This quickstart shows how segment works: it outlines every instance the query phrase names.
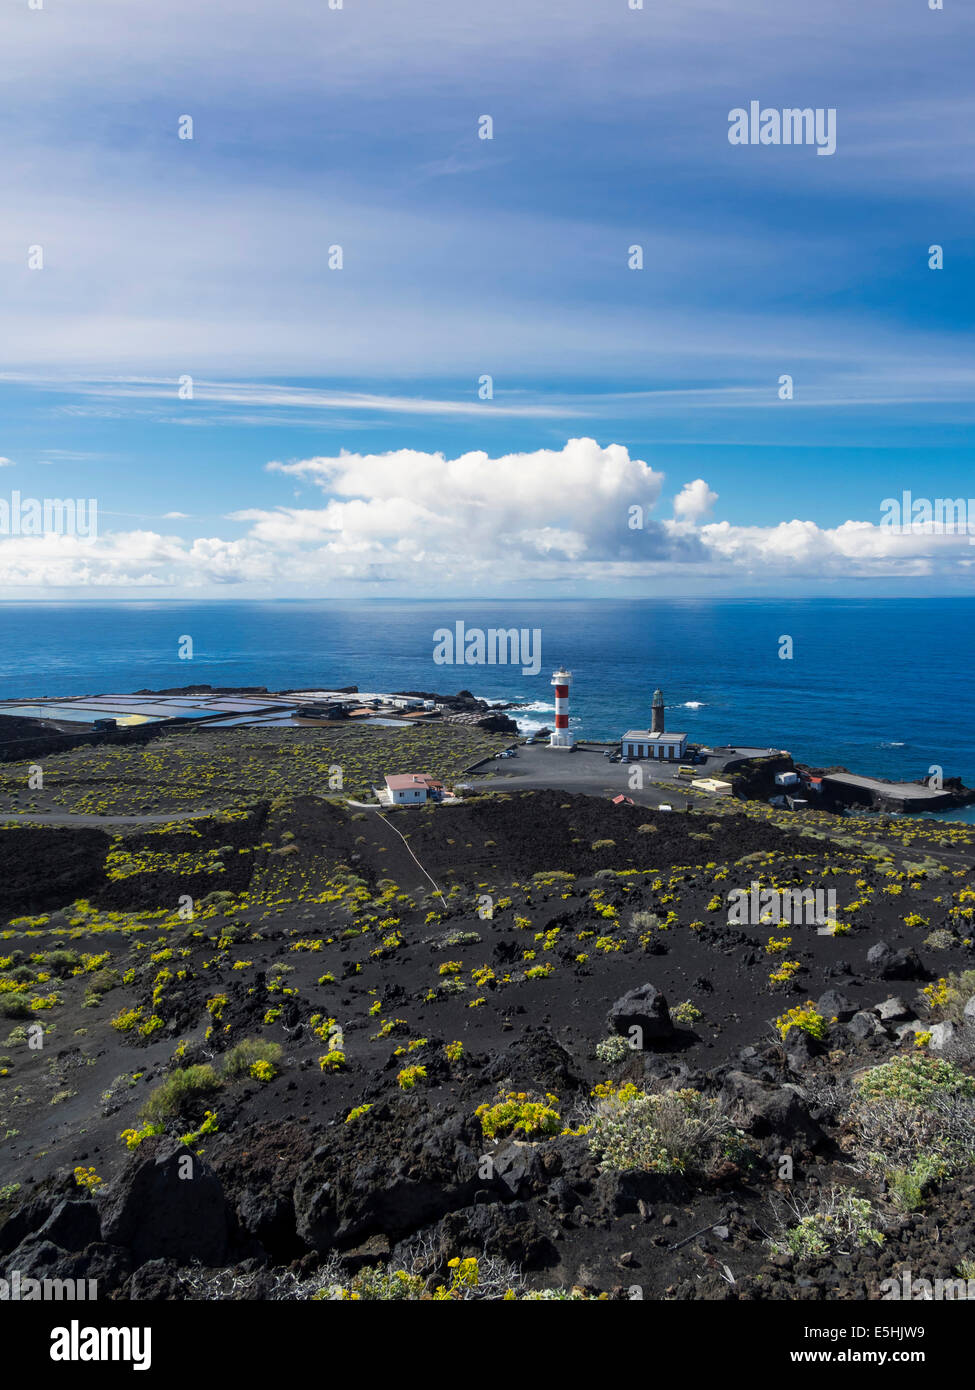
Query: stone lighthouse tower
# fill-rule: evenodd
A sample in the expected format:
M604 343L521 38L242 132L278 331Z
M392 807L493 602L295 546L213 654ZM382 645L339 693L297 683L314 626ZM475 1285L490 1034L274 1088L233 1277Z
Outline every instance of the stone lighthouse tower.
M652 702L652 712L651 733L663 733L665 729L665 716L664 699L662 691L658 688L654 691Z

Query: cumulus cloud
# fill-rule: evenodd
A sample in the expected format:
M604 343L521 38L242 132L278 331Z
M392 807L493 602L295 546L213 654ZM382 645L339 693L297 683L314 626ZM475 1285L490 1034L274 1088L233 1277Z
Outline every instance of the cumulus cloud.
M675 519L654 519L665 476L621 446L579 437L561 447L493 457L479 450L457 456L403 449L377 454L348 453L268 464L269 472L308 483L322 491L321 506L242 509L225 518L243 535L180 537L143 529L103 534L93 539L56 535L0 537L0 585L45 589L224 590L235 587L270 596L284 590L322 594L337 585L395 587L402 593L480 592L557 583L629 584L660 575L689 580L775 584L782 579L905 578L971 574L975 553L966 534L938 534L924 527L904 533L876 522L850 519L830 529L799 517L763 527L704 519L719 499L703 478L683 483L674 501Z
M719 495L712 491L703 479L699 478L684 485L680 493L674 498L674 511L676 519L695 524L711 511Z
M489 567L552 557L591 561L616 557L626 537L626 508L634 503L649 511L658 503L664 476L617 444L602 447L591 438L570 439L563 447L494 457L476 450L451 459L440 453L403 450L367 455L349 453L269 465L270 470L315 483L330 498L325 508L315 512L287 510L242 515L253 522L256 536L286 541L331 532L330 545L341 549L354 542L396 541L399 555L437 554L441 562L452 562L461 574L471 565Z

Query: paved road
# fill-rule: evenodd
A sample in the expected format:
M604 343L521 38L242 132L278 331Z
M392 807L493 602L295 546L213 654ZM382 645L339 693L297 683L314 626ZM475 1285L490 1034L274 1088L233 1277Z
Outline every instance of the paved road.
M622 793L641 805L656 806L665 803L682 810L689 799L680 792L675 765L634 764L642 768L644 786L631 787L630 765L610 762L599 749L579 745L575 750L553 749L546 745L531 745L518 748L515 758L500 760L465 777L463 783L483 792L553 789L572 793L611 797ZM667 781L674 789L651 786L651 781Z

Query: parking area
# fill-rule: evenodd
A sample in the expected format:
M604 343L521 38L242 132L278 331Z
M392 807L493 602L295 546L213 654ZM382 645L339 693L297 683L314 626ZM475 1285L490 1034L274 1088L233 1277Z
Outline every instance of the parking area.
M611 797L622 794L639 804L651 806L670 805L677 810L684 809L690 801L699 806L701 798L684 796L676 762L642 760L629 763L612 761L603 755L608 751L618 751L618 747L581 742L572 750L552 748L546 743L521 745L514 756L485 763L463 778L463 784L477 791L507 791L542 789L555 789L573 793ZM765 756L771 751L766 748L718 748L694 769L699 778L718 776L725 767L746 757ZM630 773L635 766L643 770L643 786L632 787Z
M647 785L651 779L676 783L676 765L644 766L644 788L631 788L628 764L612 762L603 756L605 748L581 744L571 750L551 748L547 743L519 746L515 757L496 761L482 766L463 780L479 791L557 789L580 794L611 797L622 793L640 804L655 805L668 803L682 809L687 803L687 797L674 797L653 786Z

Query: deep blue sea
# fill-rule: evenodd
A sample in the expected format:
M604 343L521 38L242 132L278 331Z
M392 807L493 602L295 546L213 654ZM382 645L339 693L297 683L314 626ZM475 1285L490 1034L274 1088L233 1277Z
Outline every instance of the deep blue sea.
M935 764L975 785L975 599L814 600L398 600L0 605L0 697L61 696L191 684L326 688L356 683L363 690L419 689L450 693L466 688L482 698L530 702L520 721L525 730L552 722L551 671L562 662L572 670L571 725L578 735L605 739L648 723L653 688L664 689L668 727L687 731L692 740L782 747L809 764L844 764L856 772L915 780ZM536 677L505 666L449 666L434 664L434 631L461 621L469 628L540 629L542 668ZM194 660L178 659L179 640L192 636ZM779 658L781 637L792 637L793 659Z

